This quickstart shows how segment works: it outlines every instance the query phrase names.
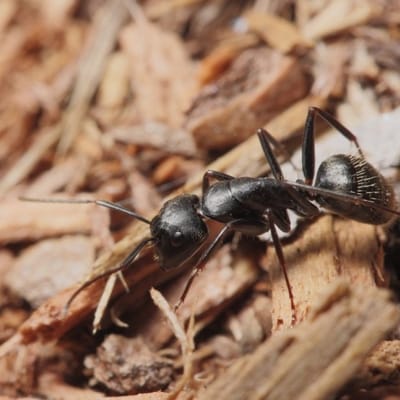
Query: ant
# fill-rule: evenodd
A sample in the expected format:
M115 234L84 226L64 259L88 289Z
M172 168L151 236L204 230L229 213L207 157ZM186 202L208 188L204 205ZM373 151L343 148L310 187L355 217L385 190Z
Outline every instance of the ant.
M271 146L275 148L279 145L265 129L258 129L257 134L266 159L271 169L272 177L234 177L218 171L208 170L203 177L201 197L191 194L181 194L166 202L155 217L151 221L116 203L100 200L45 200L43 201L56 202L92 203L125 213L149 225L151 235L141 241L133 251L117 266L83 283L71 296L65 306L65 312L79 293L94 282L116 272L126 270L146 245L152 242L161 270L168 270L179 267L201 249L209 234L205 219L220 221L225 225L200 256L175 307L176 310L184 300L194 279L204 266L204 262L230 232L238 232L251 236L257 236L270 231L279 262L281 266L289 295L292 312L292 324L296 321L295 302L288 276L282 248L276 228L284 232L290 232L289 210L304 218L310 218L319 214L322 207L332 213L364 223L378 225L386 223L395 215L399 216L400 212L393 209L395 202L393 190L378 171L366 161L355 135L328 113L316 107L310 107L306 119L302 147L302 167L304 180L286 181ZM316 117L321 118L356 146L359 156L342 154L334 155L322 162L315 175L315 149L314 128ZM26 198L23 200L38 201L44 200Z

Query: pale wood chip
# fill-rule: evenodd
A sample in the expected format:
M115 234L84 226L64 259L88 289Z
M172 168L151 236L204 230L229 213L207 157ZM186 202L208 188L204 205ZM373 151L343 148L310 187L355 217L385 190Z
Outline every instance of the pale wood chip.
M377 2L360 0L335 0L328 3L319 13L306 23L302 29L303 35L307 38L314 40L320 39L333 34L341 32L362 24L366 24L382 12L382 8Z
M400 98L400 77L397 71L393 70L385 70L380 74L381 83L385 86L395 94L397 98Z
M96 230L93 226L92 216L96 214L98 219L104 213L108 214L108 210L101 208L92 204L53 204L50 209L48 203L40 203L24 202L15 198L11 198L3 201L0 210L0 242L5 243L36 239L44 237L57 236L65 234L80 233L88 233ZM72 197L66 195L57 195L58 198L68 199ZM90 195L82 195L82 198L91 198Z
M157 148L166 152L176 154L180 154L192 157L197 155L197 148L192 136L185 130L178 128L176 129L162 123L154 121L148 121L139 125L115 127L105 133L105 135L109 135L112 139L126 143Z
M59 143L58 150L61 154L68 151L80 129L81 124L86 114L93 96L97 88L104 70L108 56L116 44L117 37L121 27L128 16L127 10L124 4L119 0L113 0L104 4L104 6L99 8L96 15L90 40L82 57L79 65L78 74L68 106L63 118L62 125L63 129L61 139Z
M127 55L121 51L118 51L111 54L108 59L103 78L99 86L99 90L97 98L97 103L100 107L109 108L121 108L129 95L129 71L130 67Z
M159 209L161 202L161 198L153 185L140 173L136 170L133 170L128 177L128 181L130 188L130 199L134 209L140 214L146 215L151 213L155 209Z
M377 79L380 73L380 70L373 57L368 51L367 45L365 41L360 40L356 40L353 46L352 45L353 51L352 58L350 68L350 73L358 78Z
M238 344L240 345L242 354L243 354L252 350L261 343L264 339L270 335L272 327L271 310L271 301L268 297L259 295L246 304L238 313L230 316L227 322L227 327Z
M323 292L316 308L320 310L312 320L306 322L291 330L274 335L256 350L253 354L243 357L237 361L213 383L199 394L198 399L217 398L221 400L248 399L281 399L322 400L334 396L355 373L368 354L379 341L396 326L400 318L399 309L390 302L388 292L374 288L356 288L342 280L338 280Z
M310 306L321 294L321 290L330 283L341 277L345 277L355 284L366 288L375 286L383 270L383 251L375 226L342 219L334 216L326 215L304 228L303 232L293 238L291 243L283 247L289 278L293 293L296 307L296 314L298 321L305 320L310 310ZM273 309L272 310L274 329L291 326L292 313L289 300L288 291L282 275L281 267L276 257L274 249L272 245L268 250L274 260L267 269L271 272Z
M315 78L311 92L323 98L327 98L330 96L338 97L343 96L345 91L347 78L346 64L348 63L350 56L350 50L348 44L341 42L336 42L332 44L320 43L315 47L313 55L314 59L314 70Z
M0 182L0 196L5 194L10 189L29 175L32 170L41 159L46 152L56 143L60 136L61 128L59 124L52 127L45 128L37 135L39 136L32 145L7 172Z
M51 0L45 0L38 3L40 13L44 23L54 28L60 28L68 25L68 20L71 16L72 12L78 7L79 1L77 0L59 0L55 2Z
M20 26L16 26L11 29L7 30L2 36L2 41L0 47L0 79L4 79L4 78L11 68L14 61L18 56L21 52L23 47L31 33L30 30L27 30Z
M0 33L2 36L7 26L15 15L18 9L17 3L15 1L11 0L5 0L1 2L0 3Z
M131 77L135 100L142 121L150 120L167 123L170 127L180 127L185 111L194 92L195 86L195 78L193 65L181 42L175 34L165 31L141 18L137 18L137 22L126 27L121 34L121 42L122 50L128 55L131 66ZM138 38L146 37L145 41Z
M69 157L55 165L50 169L44 172L32 182L24 193L25 196L30 197L45 197L66 187L75 176L78 170L81 175L84 168L85 163L80 159L76 157Z
M296 26L289 22L288 20L275 15L251 10L245 13L243 17L247 23L250 30L256 31L272 47L285 53L289 52L295 48L304 48L311 47L312 43L304 38Z
M373 90L369 88L363 88L360 82L353 80L349 80L347 87L347 95L346 100L339 105L337 111L338 117L341 122L346 125L353 125L364 119L374 116L378 117L380 113L375 94Z
M25 299L35 308L52 296L81 280L88 272L94 260L95 253L93 243L91 239L81 236L67 236L62 238L43 240L29 247L22 252L5 278L5 282L8 287Z

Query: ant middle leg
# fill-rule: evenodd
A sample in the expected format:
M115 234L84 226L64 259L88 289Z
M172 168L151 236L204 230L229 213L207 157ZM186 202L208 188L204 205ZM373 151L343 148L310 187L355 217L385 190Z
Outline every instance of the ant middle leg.
M324 110L316 107L310 107L306 119L304 127L304 132L302 150L302 165L304 178L307 185L312 185L315 172L315 120L317 116L334 128L356 146L358 152L360 157L364 159L364 156L358 141L355 135L335 118Z
M292 313L291 322L292 326L296 323L297 319L296 310L292 288L289 279L285 260L281 243L275 227L274 217L273 213L269 211L267 214L268 219L272 238L275 249L279 262L285 281L288 291L291 309Z

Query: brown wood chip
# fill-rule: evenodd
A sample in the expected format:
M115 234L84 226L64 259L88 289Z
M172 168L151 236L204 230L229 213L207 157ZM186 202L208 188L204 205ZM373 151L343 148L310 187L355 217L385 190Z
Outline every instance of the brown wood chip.
M339 391L343 386L355 373L371 350L388 332L394 328L400 319L399 309L389 301L388 292L374 288L369 289L352 287L343 280L338 280L321 295L314 317L310 320L291 330L275 334L252 354L244 357L237 361L211 385L199 394L199 399L250 399L274 399L323 400L329 398Z
M368 288L376 286L376 282L382 281L383 257L382 245L379 240L375 226L355 222L328 215L326 215L304 228L299 237L295 237L291 243L284 247L285 258L296 307L296 314L299 321L305 319L310 309L310 304L315 302L326 285L340 277L345 277L355 284ZM281 268L276 258L273 246L268 249L274 260L270 268L272 284L273 322L275 329L285 326L290 326L292 315L287 288L282 276Z
M204 87L194 102L187 116L186 127L193 135L199 147L207 149L221 149L237 144L255 133L256 129L264 125L275 116L289 105L304 96L306 89L305 75L297 61L293 58L286 56L282 56L279 52L264 48L244 50L232 64L228 71L219 79L212 84Z

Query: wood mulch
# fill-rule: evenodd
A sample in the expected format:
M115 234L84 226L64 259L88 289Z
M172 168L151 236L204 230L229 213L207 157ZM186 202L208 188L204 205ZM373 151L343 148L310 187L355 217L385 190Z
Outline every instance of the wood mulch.
M151 245L145 247L127 271L96 281L79 294L66 311L65 304L81 284L116 267L149 233L148 225L95 204L46 203L21 201L21 197L48 199L101 199L120 203L151 220L168 198L185 193L201 194L202 176L208 168L236 176L262 176L270 172L255 131L264 126L284 147L277 155L287 180L301 178L301 132L310 106L324 108L355 133L367 158L399 193L400 137L400 2L396 0L291 0L281 1L127 0L1 0L0 7L0 399L122 399L127 400L192 399L293 399L400 400L400 309L398 305L400 232L397 219L383 226L367 225L325 213L311 220L292 220L292 231L281 239L296 308L296 321L293 325L290 299L270 235L257 239L233 235L211 256L177 313L172 307L180 297L198 253L181 268L161 272ZM333 153L355 153L354 147L321 121L317 121L316 165ZM208 221L211 242L223 225Z

